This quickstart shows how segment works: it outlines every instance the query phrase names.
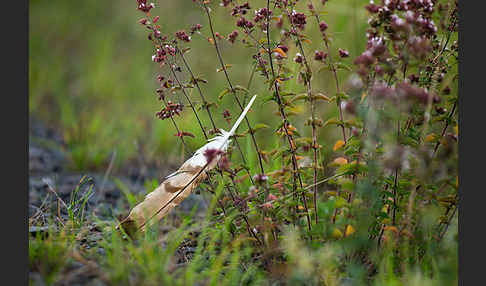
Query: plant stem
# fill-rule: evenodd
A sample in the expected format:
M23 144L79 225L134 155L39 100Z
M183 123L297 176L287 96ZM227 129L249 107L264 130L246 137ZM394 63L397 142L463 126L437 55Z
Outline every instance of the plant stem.
M449 114L444 127L442 130L441 134L441 138L444 137L446 131L449 125L449 122L453 115L455 111L457 104L457 102L455 102L451 111ZM434 148L433 155L434 157L440 145L440 139L436 144Z
M189 97L186 92L184 87L177 76L176 71L175 73L174 66L176 64L169 63L169 66L174 78L177 82L180 87L183 94L191 107L201 129L206 140L208 140L209 139L206 133L204 126L203 126L201 121L196 110L195 109L194 105Z
M312 132L312 138L313 160L313 183L314 187L313 192L313 198L315 217L315 223L318 224L318 218L317 195L317 178L318 172L317 151L319 147L317 143L317 135L315 113L315 100L312 94L311 84L312 72L308 62L303 48L302 43L297 33L296 37L296 41L303 58L306 69L306 79L305 77L307 95L309 99L311 107L311 116L312 124L311 122ZM296 29L291 22L291 24L294 30ZM288 14L289 19L290 21L290 17Z
M226 67L222 58L214 31L210 14L209 9L203 1L202 5L207 15L211 33L214 43L218 58L225 75L227 81L231 91L232 92L237 103L241 111L245 110L244 109L230 80ZM253 130L246 115L245 120L246 123L258 156L259 163L262 174L266 174L265 173L261 156L261 152L259 149L255 138Z
M274 83L275 93L281 116L283 121L283 125L288 141L291 152L292 161L293 169L294 176L297 176L302 193L302 197L304 205L306 211L307 225L310 232L311 229L311 221L307 204L307 200L303 189L303 185L301 177L299 172L295 152L295 144L293 139L288 130L288 120L283 107L279 90L278 82L277 82L273 64L272 54L270 44L270 31L269 26L270 18L269 20L270 12L270 0L267 0L267 9L266 24L267 46L267 51L271 68L272 74L272 79Z
M206 109L209 118L212 126L215 131L217 129L213 119L212 114L209 108L208 103L203 94L199 84L194 75L191 68L190 67L184 56L184 53L180 50L178 46L177 47L177 51L179 54L186 68L190 74L192 80L196 86L198 90L198 92L201 98L203 107Z
M327 53L328 51L329 64L331 68L331 70L333 74L336 87L336 91L338 95L341 93L339 82L336 69L333 63L332 55L331 54L327 37L327 35L323 35L323 40L326 47ZM336 102L339 112L339 117L341 122L344 122L343 112L340 104L341 102L339 98ZM347 141L345 129L343 124L341 124L342 133L345 144L347 143ZM320 23L320 19L318 13L313 13L318 25ZM309 2L312 6L312 1L310 0L309 1Z
M198 92L202 100L204 108L206 109L207 113L212 125L214 131L218 130L215 124L211 113L206 99L203 94L199 84L197 80L196 80L193 72L185 58L182 51L177 46L177 50L182 59L184 64L186 68L190 74L192 80L195 84L198 90ZM246 166L246 160L238 141L235 136L235 138L234 139L241 156L243 162ZM253 185L253 179L251 175L247 169L244 170L246 170L250 180ZM205 139L208 139L207 135Z

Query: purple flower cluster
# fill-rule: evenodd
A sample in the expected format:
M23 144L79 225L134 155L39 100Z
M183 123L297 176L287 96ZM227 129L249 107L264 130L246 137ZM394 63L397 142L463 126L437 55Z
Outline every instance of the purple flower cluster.
M318 51L316 50L314 55L314 59L317 61L321 61L324 62L328 55L328 54L323 51Z
M238 35L239 34L237 30L235 30L229 34L228 37L228 41L232 43L234 43Z
M422 104L427 104L430 98L433 103L438 103L440 100L438 96L431 94L425 89L414 85L406 81L398 83L396 85L389 87L383 81L378 81L372 86L370 95L375 98L380 99L397 100L395 99L401 98L412 101L415 101Z
M272 11L271 10L267 10L265 7L255 11L255 16L253 20L253 21L257 23L262 20L265 19L267 18L265 17L272 15Z
M217 157L223 154L224 154L224 152L218 149L206 149L203 154L208 162L212 162L213 160L217 159Z
M378 76L382 76L385 71L394 71L393 63L396 62L393 53L401 60L409 61L409 58L415 58L419 60L423 60L431 53L433 48L431 39L436 35L437 28L430 16L434 10L434 1L430 0L383 0L381 6L372 2L365 8L370 12L371 16L369 20L370 27L367 31L368 42L366 50L353 61L358 67L358 73L363 76L367 76L370 70L374 70Z
M167 52L166 49L162 48L159 48L155 51L157 52L153 55L152 56L152 61L156 62L157 63L164 63L166 59Z
M180 40L185 42L189 42L191 41L191 37L188 35L187 34L184 30L180 30L176 32L175 33L176 38Z
M294 60L296 63L302 63L303 61L303 57L300 53L296 53L296 57L295 55Z
M241 18L237 20L236 24L237 26L242 28L246 28L250 29L254 27L254 24L250 21L246 19L243 17L241 17Z
M319 28L320 32L324 35L324 34L328 27L327 23L326 23L323 21L322 20L319 24Z
M253 180L258 184L262 184L268 181L268 176L266 175L261 174L257 174L253 176Z
M304 13L299 13L294 10L291 14L290 17L291 23L301 30L304 30L306 23L306 17Z
M222 3L221 1L220 6L226 7L233 1L231 0L222 0Z
M202 27L202 25L200 24L196 24L192 26L191 29L191 34L195 34L193 33L200 31Z
M338 52L340 57L343 58L349 57L349 52L347 50L339 48Z
M156 116L161 119L163 120L171 117L175 115L180 115L183 109L183 105L178 103L172 103L171 101L167 101L167 106L160 111L156 113Z
M419 102L423 104L427 104L430 95L429 94L425 89L412 85L406 82L396 83L396 87L395 89L397 93L397 95L405 98L410 100L414 100ZM438 97L434 96L432 98L435 103L438 101Z
M245 15L248 11L250 8L249 3L247 2L241 5L237 5L234 7L233 8L231 14L233 16L241 15Z
M150 11L151 9L155 7L154 3L147 4L147 0L137 0L138 7L136 8L139 10L145 13L151 12Z
M163 47L158 46L154 55L152 55L152 61L158 63L164 64L166 63L167 55L169 55L173 56L176 54L176 50L173 46L169 45L166 45Z

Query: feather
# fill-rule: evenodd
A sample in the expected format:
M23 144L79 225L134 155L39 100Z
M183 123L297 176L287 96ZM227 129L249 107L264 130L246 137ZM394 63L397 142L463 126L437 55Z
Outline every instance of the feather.
M233 135L256 98L255 94L229 132L220 129L218 135L208 140L208 143L197 150L192 157L185 161L179 169L173 173L165 177L163 182L153 191L146 196L144 200L133 208L129 214L120 224L129 236L139 230L144 231L146 226L149 221L153 222L158 221L168 214L170 210L179 205L207 176L206 172L214 168L221 157L221 154L225 152L231 141L229 138ZM205 153L209 150L217 150L216 156L209 161Z

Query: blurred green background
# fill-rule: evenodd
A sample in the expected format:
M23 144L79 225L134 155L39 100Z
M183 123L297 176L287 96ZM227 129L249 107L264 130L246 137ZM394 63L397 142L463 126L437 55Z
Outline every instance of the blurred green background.
M159 87L156 78L160 68L150 60L154 50L147 38L147 30L137 22L143 15L136 7L136 0L114 1L85 0L81 1L49 0L30 0L29 71L29 111L31 118L42 121L59 131L62 135L74 170L100 170L107 167L112 154L116 149L115 171L135 160L141 160L159 165L169 162L177 163L185 157L170 120L161 121L154 116L161 106L154 91ZM229 128L221 115L226 108L230 111L234 120L240 112L230 94L219 101L216 97L227 85L223 73L215 71L220 67L214 48L207 40L209 34L208 23L202 10L192 1L155 1L156 8L152 10L152 16L159 15L163 33L171 34L180 29L188 29L192 24L199 23L203 25L201 36L195 36L189 45L192 49L187 56L195 74L207 79L208 83L203 85L203 92L209 100L218 104L212 111L218 127ZM366 9L367 0L337 0L328 2L324 8L319 1L313 1L316 9L323 12L321 16L329 25L329 33L333 36L332 51L335 56L338 48L346 48L350 53L350 57L342 61L352 68L352 59L361 53L365 45ZM260 94L250 116L251 124L264 123L271 127L257 133L257 138L264 149L268 150L278 142L266 140L274 132L280 118L273 113L278 110L273 103L261 104L268 92L261 76L255 74L249 94ZM231 44L226 41L221 41L222 52L225 63L231 64L230 77L235 85L247 86L252 68L251 54L255 51L239 43ZM204 138L188 105L181 116L175 119L182 129L194 133L196 138L186 137L192 151L204 143ZM215 30L225 37L235 28L235 19L230 16L230 10L219 6L219 1L213 1L211 5L213 11ZM313 90L331 95L335 92L334 83L328 71L318 71L323 66L313 61ZM308 57L312 58L315 49L324 49L314 18L308 17L307 34L313 41L305 47ZM324 152L330 149L339 135L337 128L326 127L319 130ZM296 110L302 114L291 119L301 133L309 134L311 129L303 124L310 115L307 110ZM319 103L317 113L324 121L337 113L335 104ZM288 88L297 93L304 91L294 78L286 83ZM251 11L264 6L267 1L250 1ZM243 149L249 151L252 147L250 141L246 138L239 141ZM341 70L339 76L343 86L349 75L349 71ZM296 48L289 44L289 60L295 56ZM201 111L201 117L207 127L209 123L206 113ZM184 100L181 94L170 97L172 101ZM199 95L195 91L190 96L199 104ZM305 2L300 1L300 10L307 11ZM240 131L247 130L243 123ZM277 38L276 30L272 37Z

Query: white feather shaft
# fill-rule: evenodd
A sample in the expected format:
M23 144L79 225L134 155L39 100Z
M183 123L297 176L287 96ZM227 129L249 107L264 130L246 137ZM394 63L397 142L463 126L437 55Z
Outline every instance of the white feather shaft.
M254 95L251 99L247 106L245 108L240 116L235 123L231 129L228 133L228 138L232 136L246 115L246 114L250 108L254 101L257 95Z

